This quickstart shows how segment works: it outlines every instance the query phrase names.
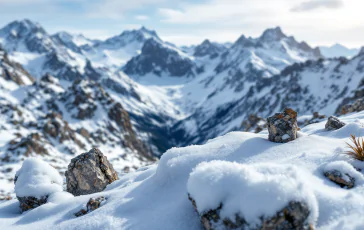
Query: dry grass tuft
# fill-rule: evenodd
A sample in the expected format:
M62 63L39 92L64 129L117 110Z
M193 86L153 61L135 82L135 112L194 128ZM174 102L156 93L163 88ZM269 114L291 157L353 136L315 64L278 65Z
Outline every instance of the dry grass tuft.
M346 154L352 158L353 158L360 161L364 161L364 139L358 137L358 139L355 135L351 135L351 138L352 144L346 143L351 150L346 152Z

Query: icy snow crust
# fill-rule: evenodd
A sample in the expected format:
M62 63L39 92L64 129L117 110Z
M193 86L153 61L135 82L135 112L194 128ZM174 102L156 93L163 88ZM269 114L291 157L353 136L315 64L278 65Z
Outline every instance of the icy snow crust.
M209 141L204 145L181 148L172 148L163 155L159 163L122 176L101 193L65 199L55 203L49 203L20 215L17 199L0 203L0 228L5 229L74 229L156 229L194 230L201 229L199 218L188 198L188 192L196 198L199 211L214 208L218 202L224 201L227 205L223 215L229 216L236 212L242 212L247 219L255 221L258 214L270 215L282 207L291 199L305 200L311 209L311 217L316 225L316 229L361 229L363 225L364 205L364 185L358 182L351 190L341 188L323 176L324 167L350 170L345 163L329 163L342 161L364 170L364 165L350 159L343 154L349 135L364 136L364 112L340 118L349 125L335 131L324 131L325 122L310 125L302 129L297 140L284 144L268 142L266 131L259 134L237 132L233 132ZM86 205L90 197L106 196L107 200L98 210L77 219L74 214Z

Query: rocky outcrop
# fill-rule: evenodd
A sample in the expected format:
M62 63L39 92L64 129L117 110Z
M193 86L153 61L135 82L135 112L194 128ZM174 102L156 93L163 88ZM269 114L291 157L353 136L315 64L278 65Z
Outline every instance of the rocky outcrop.
M82 216L91 212L99 208L104 201L106 200L105 197L101 196L102 197L92 198L90 199L86 205L86 209L81 209L79 212L75 213L75 216L78 217Z
M19 205L21 212L24 212L38 207L46 203L47 203L48 196L44 196L40 198L31 197L31 196L29 197L18 197Z
M261 117L260 117L255 114L251 114L248 118L248 119L243 121L241 125L241 129L245 132L251 132L258 133L262 131L263 129L267 128L267 125L266 120Z
M3 50L0 47L0 77L4 78L5 80L12 81L19 85L24 85L29 84L34 82L36 80L18 63L14 62L9 59L7 53Z
M253 224L246 221L243 216L236 213L235 220L227 219L229 218L223 219L220 216L220 212L222 208L221 204L219 208L209 211L200 215L200 219L203 227L206 230L222 230L245 229L249 229L272 230L272 229L279 230L297 229L304 230L313 230L313 223L308 223L307 219L309 218L310 212L309 207L305 203L301 202L297 202L291 201L286 207L279 211L274 216L270 217L263 217L263 216L259 218L261 221L259 225ZM190 196L189 198L193 205L194 208L198 213L196 203Z
M81 141L77 139L76 135L74 130L70 128L67 121L62 120L62 115L54 112L50 113L46 115L46 120L43 126L43 132L47 135L58 140L61 144L62 143L67 140L70 140L76 143L79 147L84 148L85 146Z
M129 148L137 151L142 155L148 158L152 159L151 153L150 152L142 141L138 139L130 121L129 115L125 109L124 111L124 109L120 103L115 103L110 109L108 115L111 120L114 121L125 135L124 136L123 145Z
M353 188L355 184L355 178L351 176L348 174L344 174L338 170L332 170L324 173L325 176L330 180L338 185L343 188L345 187L349 189Z
M66 172L67 192L68 192L76 196L90 194L103 191L107 185L118 179L118 175L111 164L99 149L94 148L87 152L82 154L72 159L70 164L68 165L68 169Z
M304 120L299 122L298 120L298 124L299 126L303 125L301 126L306 126L311 124L318 123L322 121L326 118L326 115L322 115L317 112L315 112L311 115L313 116L309 119Z
M28 137L22 137L19 141L19 138L15 139L11 141L8 149L10 152L26 155L24 156L31 156L33 153L41 155L49 155L48 150L44 147L44 143L47 141L38 133L32 133L27 136Z
M273 116L272 116L267 119L267 123L269 134L269 140L273 142L280 143L285 143L296 139L297 137L298 126L297 123L297 112L292 109L288 108L286 108L283 113L277 113Z
M345 105L341 107L341 111L338 111L342 114L345 114L355 112L359 112L364 110L364 98L359 98L352 104Z
M345 126L346 124L338 119L337 117L332 116L331 115L328 119L327 123L325 125L325 129L330 131L332 130L336 130L341 128Z
M135 57L128 61L124 68L124 72L130 75L136 75L143 76L147 74L154 74L158 76L166 75L174 77L180 77L185 76L190 77L194 77L195 75L196 66L194 62L187 57L183 56L174 49L163 44L153 39L148 39L144 44L141 51L141 54Z

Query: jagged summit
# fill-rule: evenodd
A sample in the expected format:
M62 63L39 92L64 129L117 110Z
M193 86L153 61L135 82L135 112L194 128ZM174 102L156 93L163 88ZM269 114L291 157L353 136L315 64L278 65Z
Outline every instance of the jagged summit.
M125 65L124 69L125 73L132 75L136 75L143 76L147 74L154 74L158 76L162 76L163 75L176 77L189 76L194 76L194 71L195 65L192 60L187 57L183 56L182 52L178 52L175 48L159 42L152 38L149 38L144 44L141 50L141 54L133 58Z
M38 23L32 21L28 19L25 19L21 20L14 21L1 28L0 31L0 36L5 38L12 39L18 39L25 38L32 35L37 34L39 38L40 37L43 36L47 33L43 27Z
M136 30L128 30L124 31L119 35L110 38L96 45L97 46L102 47L113 48L118 49L116 48L124 47L130 44L135 43L143 43L147 40L151 38L157 41L162 41L159 37L155 31L147 29L148 28L142 27L140 29Z
M218 56L219 54L227 49L225 46L217 43L211 42L210 40L206 39L199 45L195 47L193 56L197 57L201 57L208 56L211 58L214 58Z
M264 31L262 35L261 35L259 39L263 41L277 41L287 37L283 32L281 28L282 27L274 27L276 28L271 28Z

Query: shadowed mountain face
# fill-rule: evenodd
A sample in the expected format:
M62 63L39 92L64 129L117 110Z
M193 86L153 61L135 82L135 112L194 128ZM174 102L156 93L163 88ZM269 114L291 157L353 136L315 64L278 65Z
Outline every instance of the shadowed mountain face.
M6 119L0 125L8 138L0 145L0 155L3 162L21 162L24 156L40 154L49 160L56 159L61 171L71 155L80 153L94 146L99 146L116 165L117 169L137 168L151 162L171 147L204 143L208 140L233 130L239 130L242 122L250 117L266 117L287 107L291 107L303 115L317 112L331 116L344 105L360 97L362 90L363 53L349 60L344 58L324 59L319 49L311 48L306 42L298 42L294 37L285 35L279 27L266 30L257 38L242 36L232 44L221 44L206 40L199 45L182 49L161 39L156 32L143 27L138 30L127 31L103 41L89 39L81 35L75 35L64 32L51 35L38 24L28 20L12 22L0 30L0 43L3 48L0 52L0 82L2 113Z

